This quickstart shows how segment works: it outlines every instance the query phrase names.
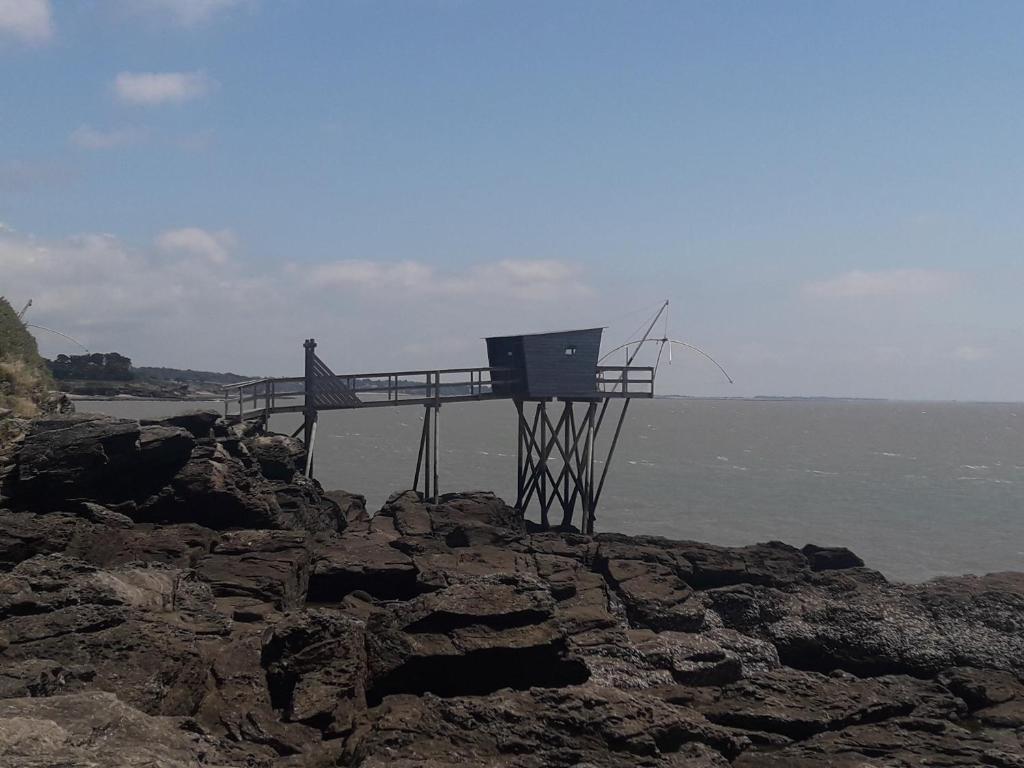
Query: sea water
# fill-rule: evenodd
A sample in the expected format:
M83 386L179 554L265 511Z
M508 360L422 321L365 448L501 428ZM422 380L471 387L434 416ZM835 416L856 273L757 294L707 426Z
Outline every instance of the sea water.
M769 540L849 547L890 578L916 581L942 575L1024 569L1024 404L981 404L921 402L656 399L633 401L597 512L597 529L739 545ZM370 509L378 508L390 492L411 486L424 410L421 406L321 412L317 433L316 474L322 485L366 494ZM514 501L516 462L516 413L510 401L445 404L440 411L440 491L487 489ZM78 409L128 417L158 417L209 404L126 401L78 402ZM300 423L297 415L273 417L272 430L291 433ZM613 428L608 423L599 439L598 452L605 451Z

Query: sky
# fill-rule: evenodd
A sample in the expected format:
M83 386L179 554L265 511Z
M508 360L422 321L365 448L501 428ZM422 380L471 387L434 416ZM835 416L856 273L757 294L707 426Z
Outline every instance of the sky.
M484 365L483 335L606 325L605 348L622 343L667 299L669 335L703 347L731 373L733 385L700 356L680 351L658 373L658 392L697 395L802 395L1018 401L1024 379L1024 90L1024 4L1017 2L819 2L633 2L625 0L0 0L0 292L18 309L32 299L26 321L70 334L92 351L121 351L137 363L269 375L301 374L303 338L317 337L321 357L337 372ZM81 351L61 336L36 330L44 355Z

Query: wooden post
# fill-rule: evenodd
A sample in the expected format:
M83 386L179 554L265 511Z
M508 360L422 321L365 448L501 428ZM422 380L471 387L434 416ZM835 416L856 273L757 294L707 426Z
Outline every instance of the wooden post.
M523 432L525 425L525 420L523 412L523 402L519 399L515 399L515 405L517 412L517 493L516 508L522 510L525 487L524 447L525 437Z
M433 494L432 499L435 504L438 503L439 497L439 467L438 445L439 437L439 418L440 404L434 405L433 432L433 452L434 456L433 469Z
M539 499L541 506L541 524L545 530L549 527L549 520L548 515L549 503L547 491L547 430L546 403L542 400L536 406L541 416L540 423L540 450L538 470L539 474Z
M427 404L424 411L424 432L425 444L424 467L424 499L430 499L431 471L431 444L430 440L431 430L431 407Z
M317 416L315 386L315 368L314 364L316 344L315 339L310 338L304 341L305 359L304 386L304 442L307 452L306 475L312 478L313 465L312 461L313 445Z
M585 522L584 532L592 535L594 531L595 513L594 499L595 441L595 419L597 406L595 402L591 402L588 408L587 418L586 475L586 485L584 506Z

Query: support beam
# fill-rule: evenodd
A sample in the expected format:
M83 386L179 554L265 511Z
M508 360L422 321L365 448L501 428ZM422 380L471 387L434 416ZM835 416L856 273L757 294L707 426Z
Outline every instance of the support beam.
M559 417L553 420L547 401L537 401L532 418L528 415L526 402L517 399L517 508L527 511L536 500L542 527L549 527L552 508L561 509L560 529L567 530L574 526L586 533L594 532L597 505L613 454L617 445L626 413L625 406L618 416L615 434L608 451L600 478L597 471L598 435L609 406L609 397L582 401L562 401ZM577 508L581 515L576 519Z
M315 386L315 355L316 343L314 339L308 339L304 342L305 358L304 391L304 442L307 454L306 471L307 477L312 477L312 468L313 442L317 417Z

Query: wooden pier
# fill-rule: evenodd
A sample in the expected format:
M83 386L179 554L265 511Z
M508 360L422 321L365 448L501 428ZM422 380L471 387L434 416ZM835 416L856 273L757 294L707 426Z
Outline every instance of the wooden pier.
M224 415L229 421L260 420L266 425L275 414L303 414L303 422L294 435L302 433L306 449L306 475L313 476L318 414L323 411L420 405L425 409L412 488L435 502L439 498L439 415L443 404L491 400L513 400L517 416L517 507L525 511L534 503L539 509L541 526L551 526L551 510L557 505L562 514L554 526L567 529L574 524L575 509L581 509L580 529L593 533L595 514L631 398L653 398L655 368L643 366L597 366L601 329L487 339L489 367L335 374L317 355L314 339L304 341L305 363L304 376L261 378L225 386ZM598 475L598 438L613 401L621 402L612 439L604 453Z

